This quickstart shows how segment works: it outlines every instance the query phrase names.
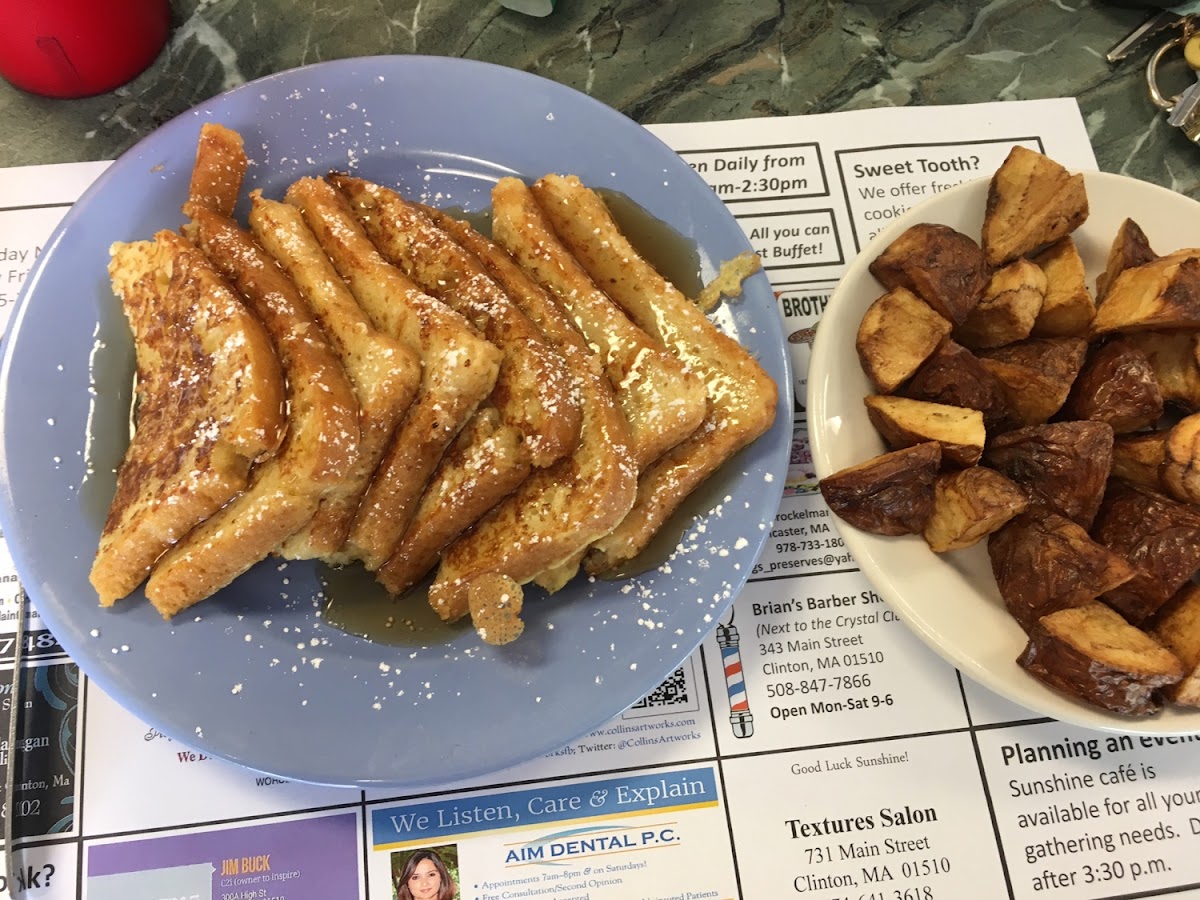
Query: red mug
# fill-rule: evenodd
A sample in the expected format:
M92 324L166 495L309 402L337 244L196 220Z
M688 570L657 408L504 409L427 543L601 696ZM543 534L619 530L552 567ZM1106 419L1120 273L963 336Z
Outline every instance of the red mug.
M168 0L0 0L0 76L18 88L40 95L62 98L82 97L108 91L132 79L152 62L168 38L170 12Z

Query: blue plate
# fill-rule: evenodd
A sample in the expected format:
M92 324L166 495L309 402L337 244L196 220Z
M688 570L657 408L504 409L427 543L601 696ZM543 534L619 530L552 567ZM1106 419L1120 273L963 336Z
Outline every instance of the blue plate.
M200 123L217 120L241 132L252 161L247 186L277 197L298 176L346 168L437 205L484 210L492 182L508 173L534 178L550 171L573 172L592 186L620 191L697 245L709 267L750 247L740 227L701 179L669 148L631 120L575 91L531 75L487 64L445 58L379 57L313 65L246 84L173 119L120 158L73 207L40 255L3 342L0 413L0 519L24 587L61 644L99 686L147 724L204 752L279 776L321 784L417 787L487 774L554 750L612 718L659 683L691 653L734 600L766 539L784 484L791 434L791 386L777 305L764 275L752 277L742 300L724 307L719 324L754 351L782 390L775 427L713 478L701 527L689 526L671 563L627 581L576 581L551 599L529 590L524 637L503 649L483 645L469 627L426 630L405 621L419 618L420 597L405 606L378 600L394 619L387 644L353 636L329 624L323 606L332 595L374 591L370 578L334 577L315 564L267 560L212 598L167 624L138 592L107 611L99 607L87 577L127 436L133 346L106 277L109 244L179 226Z

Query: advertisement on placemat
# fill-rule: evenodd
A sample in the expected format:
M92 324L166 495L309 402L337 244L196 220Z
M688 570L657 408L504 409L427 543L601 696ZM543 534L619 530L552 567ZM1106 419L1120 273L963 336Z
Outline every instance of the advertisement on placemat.
M524 897L563 900L673 896L736 897L732 860L724 837L725 814L715 768L706 765L553 783L531 788L443 797L433 800L375 806L370 813L370 896L379 900L453 896L418 892L417 886L445 879L450 858L457 871L459 897L475 900L505 900ZM385 872L392 879L389 885L379 885ZM662 892L665 884L676 885L672 894Z
M187 897L202 900L327 900L334 897L355 896L360 885L358 844L359 818L355 812L341 814L265 822L248 826L169 834L157 837L90 844L86 849L86 900L132 900Z

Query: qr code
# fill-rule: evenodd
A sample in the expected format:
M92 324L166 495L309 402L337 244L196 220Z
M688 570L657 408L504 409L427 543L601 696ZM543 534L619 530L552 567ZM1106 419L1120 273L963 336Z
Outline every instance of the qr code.
M687 660L684 665L674 671L654 689L630 707L624 715L628 719L667 712L686 711L695 711L698 707L691 692L692 682L691 661Z

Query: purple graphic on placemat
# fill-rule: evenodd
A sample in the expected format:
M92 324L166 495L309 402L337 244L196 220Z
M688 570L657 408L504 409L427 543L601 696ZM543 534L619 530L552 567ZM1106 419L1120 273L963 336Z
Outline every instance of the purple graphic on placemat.
M211 865L211 896L218 897L235 889L270 889L266 896L276 896L276 889L285 888L287 900L327 900L332 897L347 896L348 888L356 890L359 882L359 852L357 816L351 813L193 833L89 846L87 853L87 878L90 894L131 897L119 891L125 875L130 877L128 887L145 882L147 874L161 869L164 878L189 880L202 872L197 866Z

